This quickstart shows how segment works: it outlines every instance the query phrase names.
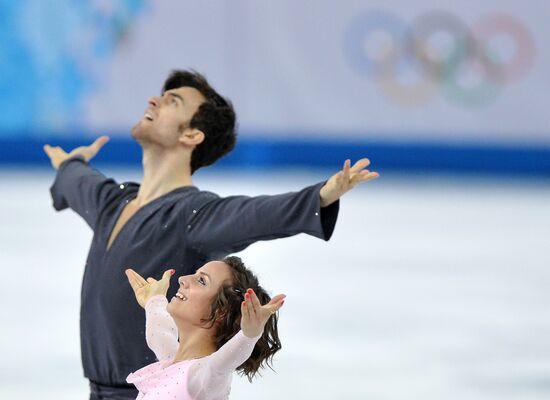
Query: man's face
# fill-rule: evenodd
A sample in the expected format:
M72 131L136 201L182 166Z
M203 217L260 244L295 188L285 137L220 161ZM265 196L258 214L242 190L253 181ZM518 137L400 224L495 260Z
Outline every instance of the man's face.
M178 144L178 139L189 126L190 121L200 106L206 99L197 89L189 87L182 87L166 91L162 96L157 96L149 98L148 105L143 117L132 129L132 134L135 139L141 142L151 142L166 147L171 147Z

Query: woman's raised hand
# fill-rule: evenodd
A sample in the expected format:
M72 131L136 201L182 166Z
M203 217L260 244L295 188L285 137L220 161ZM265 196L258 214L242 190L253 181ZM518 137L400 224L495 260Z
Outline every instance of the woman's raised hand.
M145 279L132 269L127 269L125 272L136 297L137 301L141 307L145 308L145 305L150 298L157 295L162 295L166 296L170 282L170 278L175 272L174 268L164 272L161 280L156 280L150 277Z
M270 302L264 305L261 304L256 294L252 289L248 289L245 295L245 301L242 302L241 307L241 329L246 336L252 338L258 337L263 331L266 323L272 314L276 312L282 307L286 295L280 294L272 298Z

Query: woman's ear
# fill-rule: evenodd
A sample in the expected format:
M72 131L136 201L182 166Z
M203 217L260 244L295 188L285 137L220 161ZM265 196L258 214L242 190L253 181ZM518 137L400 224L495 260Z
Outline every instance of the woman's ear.
M191 147L195 147L204 141L205 137L204 133L201 130L193 128L188 128L183 131L179 138L179 141L187 146Z

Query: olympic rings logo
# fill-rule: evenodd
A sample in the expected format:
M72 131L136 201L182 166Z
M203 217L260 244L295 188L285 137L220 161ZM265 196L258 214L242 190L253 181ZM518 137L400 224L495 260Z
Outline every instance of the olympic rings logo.
M368 78L374 79L384 94L395 102L405 106L415 106L431 100L441 91L449 101L468 107L481 107L492 103L498 96L504 85L518 81L527 74L535 59L535 46L530 30L515 17L501 13L489 14L478 21L470 28L458 17L446 11L432 11L417 18L409 25L393 14L383 11L374 11L359 16L352 21L346 33L345 50L347 58L357 72ZM513 42L513 51L511 55L494 44L505 39Z

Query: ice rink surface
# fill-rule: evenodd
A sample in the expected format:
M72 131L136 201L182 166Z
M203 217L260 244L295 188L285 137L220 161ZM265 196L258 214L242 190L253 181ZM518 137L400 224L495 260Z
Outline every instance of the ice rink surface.
M239 254L257 272L264 287L287 295L279 326L283 349L276 357L275 372L267 370L253 384L235 375L231 399L491 400L550 400L550 184L548 180L458 178L439 176L384 176L344 196L334 237L327 243L305 235L269 242L258 243ZM65 400L88 399L87 381L83 377L80 362L78 320L80 285L87 251L92 235L84 221L70 211L54 212L48 190L54 173L46 170L0 170L0 213L1 323L0 400ZM331 173L291 172L253 174L234 171L200 175L195 181L196 186L222 194L268 194L296 190L326 178ZM120 181L139 178L136 171L105 169Z

